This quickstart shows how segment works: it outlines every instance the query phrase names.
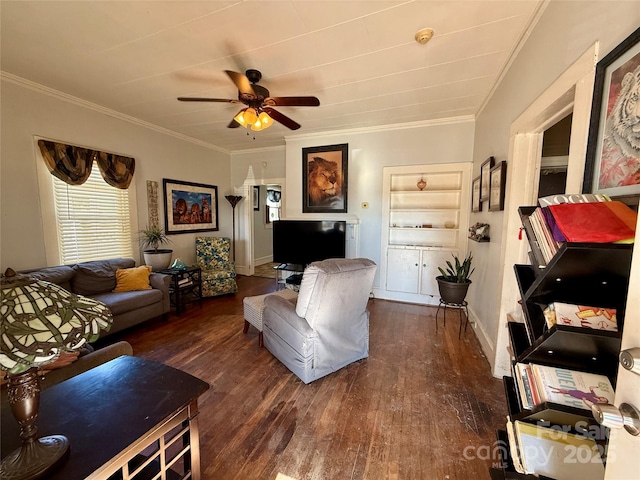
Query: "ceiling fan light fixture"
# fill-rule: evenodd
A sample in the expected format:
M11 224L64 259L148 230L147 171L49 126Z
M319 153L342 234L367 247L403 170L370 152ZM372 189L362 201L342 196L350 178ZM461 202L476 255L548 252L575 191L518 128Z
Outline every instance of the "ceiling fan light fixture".
M247 108L244 112L243 117L247 124L252 125L257 121L258 117L256 110L253 108Z
M267 128L272 125L273 121L271 117L265 112L261 112L258 118L262 125L262 129Z
M247 123L244 117L244 114L245 110L241 110L234 118L234 119L237 123L246 128L247 127Z

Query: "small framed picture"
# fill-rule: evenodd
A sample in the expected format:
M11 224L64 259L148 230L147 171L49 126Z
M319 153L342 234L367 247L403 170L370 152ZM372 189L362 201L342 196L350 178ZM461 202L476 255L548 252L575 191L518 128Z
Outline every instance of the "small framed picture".
M471 212L480 212L482 209L482 203L480 199L481 181L481 177L479 176L473 180L472 185L472 205Z
M506 168L507 164L506 161L500 162L490 170L490 180L489 211L499 211L504 210L505 184L506 184Z
M495 158L492 156L482 163L481 168L481 172L480 176L481 180L480 197L480 202L489 200L490 180L490 170L494 167L495 163Z
M260 187L258 186L253 186L253 196L252 194L253 210L255 211L259 211L260 209Z

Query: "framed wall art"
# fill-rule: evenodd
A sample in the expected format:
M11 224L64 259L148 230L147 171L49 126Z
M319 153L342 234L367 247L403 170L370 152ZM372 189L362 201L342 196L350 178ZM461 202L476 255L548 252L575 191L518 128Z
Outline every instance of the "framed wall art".
M252 192L252 196L253 210L255 211L259 211L260 209L260 187L258 186L253 186Z
M492 156L482 163L480 173L481 182L480 193L480 202L486 201L489 199L490 181L489 175L491 168L493 168L495 164L495 158Z
M637 29L597 64L583 187L583 193L594 193L605 194L637 205L640 194L640 118L638 112L638 97L640 93L640 29Z
M482 203L480 199L481 181L481 177L479 176L473 180L472 185L472 205L471 212L480 212L482 209Z
M339 144L326 146L302 148L303 203L302 210L305 213L347 213L348 144Z
M507 164L506 161L501 161L490 170L489 177L490 188L489 193L489 204L488 211L499 211L504 210L504 203L506 179L506 168Z
M169 234L192 233L218 230L218 211L217 186L167 179L163 179L163 187L165 214L165 232Z

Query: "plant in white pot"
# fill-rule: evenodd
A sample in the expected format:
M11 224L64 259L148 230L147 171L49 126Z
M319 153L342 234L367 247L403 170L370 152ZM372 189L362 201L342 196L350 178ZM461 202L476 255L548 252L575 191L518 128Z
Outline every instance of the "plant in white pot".
M475 269L471 269L472 257L470 252L462 262L456 255L452 254L454 261L453 265L450 260L446 262L446 270L439 266L438 269L441 275L436 277L438 284L440 295L443 302L453 304L462 304L466 296L469 287L472 282L469 278Z
M146 227L140 231L142 248L147 248L143 252L145 264L151 266L153 270L159 270L167 268L171 262L172 254L172 249L159 249L160 246L169 244L171 241L160 227L154 225Z

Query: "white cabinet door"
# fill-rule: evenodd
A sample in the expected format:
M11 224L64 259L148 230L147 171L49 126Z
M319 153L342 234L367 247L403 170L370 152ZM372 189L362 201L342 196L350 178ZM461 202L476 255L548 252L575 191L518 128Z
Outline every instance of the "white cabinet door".
M420 259L420 251L415 249L406 249L388 248L387 253L387 262L386 289L392 291L411 293L418 293L419 289Z
M421 288L420 293L424 295L430 295L438 299L440 295L435 277L441 275L437 267L446 265L447 260L453 261L452 254L453 253L457 255L457 252L445 251L433 251L425 250L422 253L421 268Z

